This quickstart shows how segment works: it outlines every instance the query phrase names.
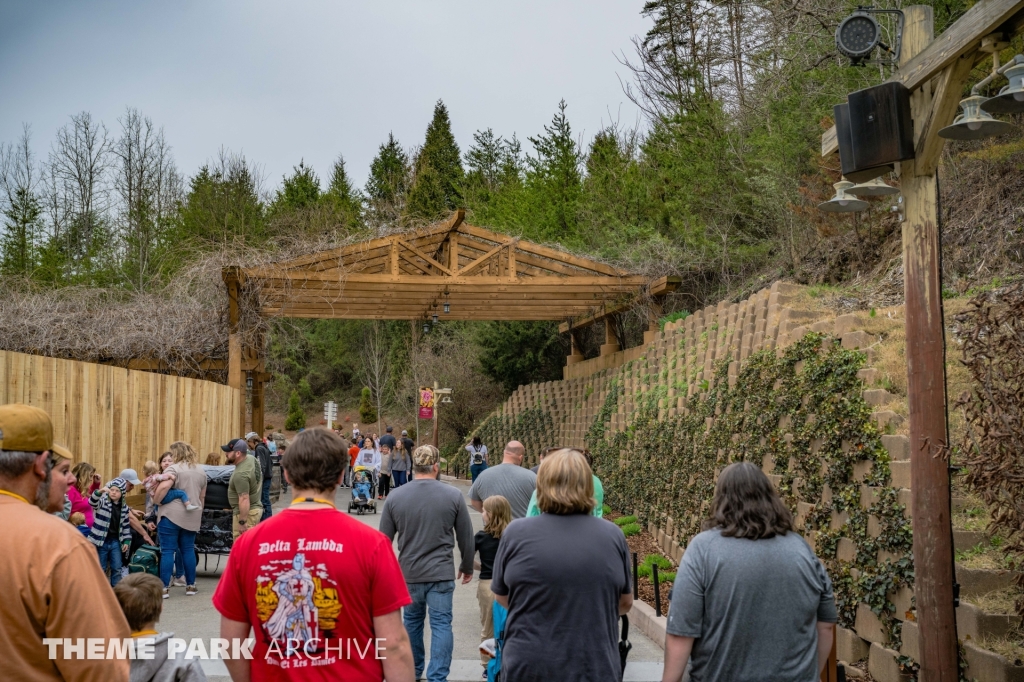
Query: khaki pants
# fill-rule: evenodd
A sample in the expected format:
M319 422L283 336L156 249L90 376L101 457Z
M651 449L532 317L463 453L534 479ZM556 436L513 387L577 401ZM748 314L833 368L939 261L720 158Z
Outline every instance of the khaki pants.
M249 511L246 529L250 529L260 522L262 516L263 510L262 506L251 506ZM232 530L233 534L233 539L237 539L241 533L241 528L238 522L239 517L236 511L233 516L233 526Z
M494 637L493 626L493 607L494 595L491 590L491 579L480 579L478 585L477 596L480 609L481 631L481 642ZM486 667L491 658L486 654L482 652L480 654L482 665Z

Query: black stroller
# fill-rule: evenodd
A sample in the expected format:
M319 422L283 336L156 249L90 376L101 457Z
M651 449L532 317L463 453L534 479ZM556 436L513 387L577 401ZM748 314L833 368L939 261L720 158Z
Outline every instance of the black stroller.
M352 496L348 505L348 513L363 514L371 510L373 514L377 513L376 501L378 482L376 471L372 467L356 466L353 471L353 485L351 491Z

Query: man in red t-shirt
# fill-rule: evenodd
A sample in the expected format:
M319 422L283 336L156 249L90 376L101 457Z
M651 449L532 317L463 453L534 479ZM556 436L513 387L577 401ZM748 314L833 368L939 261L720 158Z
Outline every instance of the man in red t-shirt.
M280 461L295 497L290 507L244 533L236 541L212 602L221 615L221 638L244 640L253 628L255 639L252 660L225 661L233 680L344 680L348 682L413 682L414 672L410 641L402 623L401 608L412 603L390 541L381 533L335 510L333 498L348 459L343 440L329 430L316 428L299 432Z

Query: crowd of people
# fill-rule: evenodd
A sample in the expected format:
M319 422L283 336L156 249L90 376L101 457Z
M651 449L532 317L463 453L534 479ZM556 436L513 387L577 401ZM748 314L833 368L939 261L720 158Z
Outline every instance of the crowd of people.
M221 616L221 636L229 641L254 637L253 657L224 660L233 679L329 679L439 682L448 678L453 648L453 594L478 573L482 678L511 681L623 679L618 623L633 605L630 552L621 530L600 517L600 483L585 452L570 448L547 449L535 471L522 466L526 448L515 440L504 446L500 463L491 464L479 440L467 445L473 479L467 502L458 488L441 480L438 449L401 437L352 434L351 442L327 428L300 431L281 456L282 475L292 499L285 509L271 515L263 458L272 450L254 433L222 446L233 469L228 487L235 542L211 601ZM15 680L205 680L199 662L167 657L169 635L155 628L170 587L180 578L188 595L196 595L194 539L207 494L207 477L192 446L178 441L155 463L146 463L144 481L130 468L104 485L94 468L54 442L49 416L34 407L0 405L0 540L9 551L0 556L0 584L8 598L0 601L0 655ZM733 463L720 472L705 531L691 539L676 577L668 618L663 681L763 679L809 682L818 678L828 654L836 612L828 575L802 537L792 531L792 517L764 473L751 463ZM45 643L83 637L147 640L164 654L153 661L50 655ZM355 484L354 474L372 471L383 504L379 531L336 509L337 489ZM160 540L159 577L143 572L124 577L121 564L137 537L150 542L154 532ZM130 510L127 496L140 485L146 492L146 511ZM474 533L469 506L482 513L483 529ZM431 630L429 662L423 639L427 622Z

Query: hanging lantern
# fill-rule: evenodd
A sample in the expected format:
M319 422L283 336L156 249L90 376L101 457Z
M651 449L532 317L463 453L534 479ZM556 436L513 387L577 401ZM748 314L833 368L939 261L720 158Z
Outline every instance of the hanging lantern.
M1002 88L997 96L987 99L981 103L981 109L986 112L1004 114L1024 112L1024 64L1018 64L1005 70L1004 74L1009 81L1009 85Z
M450 312L450 303L446 300L443 305L443 309L445 314L449 314Z
M960 105L963 113L955 119L951 125L941 129L937 134L945 139L976 140L1009 133L1014 127L1009 123L994 119L990 114L979 107L987 98L980 96L972 96L961 100Z
M430 329L430 327L429 323L425 321L423 325L423 331L424 333L428 333Z
M846 190L846 195L863 196L882 196L899 194L900 190L887 184L880 178L875 178L866 182L858 184Z
M818 205L818 209L827 212L857 212L865 210L868 206L867 202L847 194L847 190L855 186L854 183L844 180L833 185L836 191L835 196L831 199Z
M439 317L437 313L435 311L432 316L432 320L434 324L437 324L438 322Z

